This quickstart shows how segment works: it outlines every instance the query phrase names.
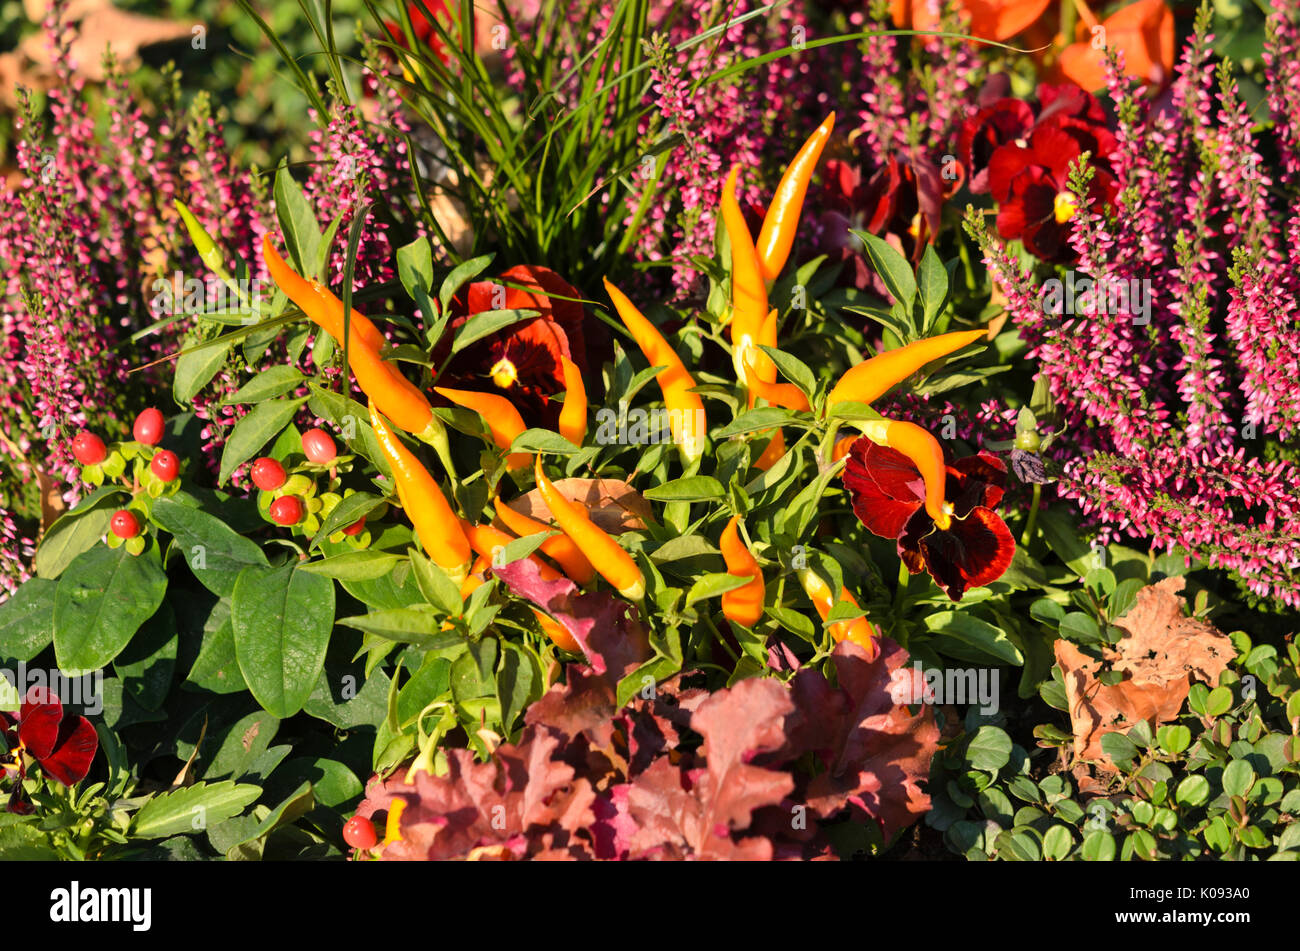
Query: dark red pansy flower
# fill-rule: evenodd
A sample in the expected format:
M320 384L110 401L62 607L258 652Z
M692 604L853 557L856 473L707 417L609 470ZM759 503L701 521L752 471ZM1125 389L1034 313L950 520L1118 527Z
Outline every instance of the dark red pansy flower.
M990 190L999 204L997 223L999 234L1005 239L1021 239L1028 250L1045 262L1064 263L1077 257L1068 242L1073 227L1068 223L1080 209L1069 184L1069 169L1084 150L1069 129L1053 124L1033 130L1025 146L1014 144L1002 146L994 153L988 170ZM1104 168L1094 166L1087 202L1087 211L1095 211L1114 201L1118 187L1114 176Z
M7 766L16 772L18 778L25 776L27 757L35 760L47 775L65 785L73 785L86 777L98 746L98 737L92 724L83 716L65 718L61 700L46 687L34 686L29 689L22 703L16 721L1 713L0 719L13 759ZM9 811L26 812L31 808L18 799L22 787L15 782Z
M530 425L554 426L561 405L550 398L565 390L560 356L569 357L585 375L588 370L585 315L578 291L549 268L521 264L506 271L496 280L476 281L461 289L451 300L452 324L432 356L436 366L448 358L455 330L476 314L494 310L535 310L538 318L510 325L478 341L454 356L439 379L439 385L479 390L490 384L490 391L509 398Z
M431 50L436 57L445 63L450 62L445 46L430 20L424 15L418 3L409 2L406 7L411 20L412 32L417 42ZM446 24L449 14L444 0L424 0L424 7ZM396 21L385 21L384 25L394 43L406 47L406 37L401 24Z
M868 178L859 166L837 159L827 161L821 221L824 235L821 251L847 263L840 277L840 283L861 288L874 287L883 297L884 288L865 259L862 243L850 230L864 231L881 237L915 263L919 261L926 245L933 242L939 226L943 202L960 185L960 181L944 177L932 161L921 155L901 153L894 155Z
M1104 110L1093 95L1069 83L1060 85L1044 84L1038 87L1039 106L1037 111L1026 101L1005 97L981 108L964 123L959 139L958 156L969 179L972 193L990 192L989 169L993 155L1002 147L1010 145L1026 146L1032 131L1049 126L1061 127L1078 142L1081 150L1090 151L1094 164L1109 171L1107 161L1117 143L1108 128Z
M953 461L947 451L945 505L953 512L949 529L939 529L925 508L924 478L908 458L894 449L879 446L864 437L853 443L842 480L852 496L854 512L872 534L897 540L899 556L913 575L925 569L952 601L959 601L967 589L992 583L1006 571L1015 552L1015 542L1008 528L993 509L1002 498L1006 472L1004 464L989 452Z

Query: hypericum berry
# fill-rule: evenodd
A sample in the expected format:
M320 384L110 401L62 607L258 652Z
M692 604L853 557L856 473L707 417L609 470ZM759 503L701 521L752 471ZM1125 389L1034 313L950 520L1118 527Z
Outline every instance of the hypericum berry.
M126 509L115 512L110 521L110 529L115 536L124 539L130 539L139 534L140 528L139 521L134 513Z
M77 461L83 465L93 465L103 462L107 455L106 446L100 437L88 431L81 431L74 439L72 445L72 452Z
M157 445L161 441L164 431L164 419L162 414L158 409L150 407L145 409L137 416L133 426L133 436L135 440L149 446Z
M280 525L288 526L296 524L302 520L304 513L304 507L302 501L297 496L283 496L273 501L269 507L269 513L273 521Z
M179 470L179 460L177 454L169 450L160 450L154 456L150 464L150 469L154 476L166 483L176 478Z
M287 480L287 475L283 466L277 460L267 457L261 457L255 461L251 471L251 477L254 484L260 489L266 491L274 491L284 485Z
M343 839L350 847L363 850L370 850L378 843L378 838L371 820L360 816L354 816L345 823L343 831Z
M353 524L343 529L344 534L348 536L354 536L359 534L364 530L366 519L364 515Z
M302 441L305 454L308 460L317 465L330 465L337 456L336 446L332 438L323 429L315 428L302 433Z

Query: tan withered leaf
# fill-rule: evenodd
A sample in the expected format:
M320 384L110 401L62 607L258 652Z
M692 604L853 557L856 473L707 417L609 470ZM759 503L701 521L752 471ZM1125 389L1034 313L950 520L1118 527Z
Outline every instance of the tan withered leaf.
M1115 685L1104 685L1096 678L1104 663L1091 658L1062 638L1055 642L1056 660L1063 673L1073 733L1075 758L1097 760L1110 769L1113 765L1100 746L1104 733L1129 730L1140 720L1147 720L1153 727L1177 718L1194 678L1213 686L1234 655L1230 639L1207 622L1184 616L1181 592L1185 579L1172 577L1138 591L1135 607L1114 623L1128 633L1114 648L1103 651L1105 668L1124 672L1126 679Z
M554 484L562 496L583 506L595 524L610 535L645 528L646 520L653 518L651 504L626 482L614 479L594 479L569 478L556 480ZM547 523L551 521L551 511L542 499L539 491L535 489L508 503L510 507L537 520Z
M70 55L77 68L77 74L95 82L104 80L103 57L106 48L111 45L115 57L127 72L133 67L140 49L154 44L192 37L191 25L137 14L118 9L106 2L80 4L78 8L80 14L76 35L71 44ZM38 66L49 65L50 54L44 33L37 33L27 38L21 46L22 52Z

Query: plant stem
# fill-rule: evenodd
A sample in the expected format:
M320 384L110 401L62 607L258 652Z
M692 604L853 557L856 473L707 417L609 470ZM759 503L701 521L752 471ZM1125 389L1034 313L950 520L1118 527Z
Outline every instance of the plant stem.
M1021 546L1027 546L1032 538L1036 524L1037 516L1040 505L1042 492L1042 485L1037 483L1033 487L1032 499L1030 512L1027 520L1025 529L1021 537L1020 542Z

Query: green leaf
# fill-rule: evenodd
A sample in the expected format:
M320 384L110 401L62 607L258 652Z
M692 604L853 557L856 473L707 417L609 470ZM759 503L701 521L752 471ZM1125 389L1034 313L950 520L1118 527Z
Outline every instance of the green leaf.
M816 381L813 372L805 363L788 353L776 348L761 345L761 349L769 355L782 375L797 386L810 399L816 388Z
M260 787L248 784L238 785L231 780L212 784L199 782L191 786L155 795L135 814L131 835L140 838L161 838L203 829L228 820L239 814L243 808L256 800L261 793Z
M356 675L349 673L334 677L328 667L320 677L303 709L308 715L332 724L340 729L351 729L361 726L377 726L385 719L390 680L382 670L376 670L358 686Z
M501 708L502 724L509 731L515 722L532 702L540 697L545 687L545 679L539 665L531 653L518 645L504 642L500 668L496 676L497 695Z
M47 647L53 638L56 582L45 578L34 577L23 583L8 600L0 604L0 657L20 662L29 661Z
M1058 823L1054 823L1043 833L1042 851L1044 860L1055 861L1064 860L1070 853L1074 845L1073 837L1068 827Z
M723 572L705 574L698 578L692 585L686 596L685 606L689 607L699 601L720 596L725 593L743 586L750 582L749 578Z
M873 269L881 278L890 294L910 313L914 304L918 289L911 265L903 255L881 238L868 232L854 230L853 233L864 242L866 253Z
M426 606L415 606L376 610L364 615L341 618L337 620L339 624L392 640L428 646L433 642L441 627L443 617ZM449 644L462 639L462 635L451 633L445 639Z
M312 784L308 781L303 783L290 795L254 825L246 820L238 823L229 823L224 827L213 827L211 841L220 843L228 858L248 858L237 851L240 846L263 839L278 828L291 824L315 808ZM235 833L223 836L216 834L218 829L228 833ZM259 850L254 857L261 854Z
M452 353L458 353L475 342L491 335L505 327L524 320L529 320L539 316L539 312L534 310L511 309L513 310L493 310L477 313L468 318L456 334L452 347Z
M260 372L245 384L224 402L228 404L247 404L259 402L277 397L293 389L306 378L296 367L289 365L276 365Z
M790 411L777 407L760 407L745 412L731 423L712 433L713 439L721 439L736 435L770 429L777 426L788 425L795 417Z
M259 546L233 530L222 520L199 509L165 497L154 503L152 519L173 535L195 577L209 590L221 597L229 597L233 591L236 578L243 569L250 566L265 567L269 564Z
M680 535L667 540L649 555L650 559L658 565L686 558L708 556L720 557L720 551L705 538L699 535Z
M173 397L178 404L186 405L202 390L225 364L235 340L232 334L226 338L216 338L221 341L199 346L200 341L196 341L177 358L173 382Z
M419 588L429 602L447 615L459 614L463 603L458 586L440 565L435 563L413 548L411 552L411 566Z
M321 238L319 226L311 207L300 186L290 173L287 166L282 164L277 171L274 183L274 200L281 231L285 239L289 255L300 273L307 277L319 276L313 269L319 259Z
M1205 701L1205 713L1207 717L1217 717L1227 712L1233 706L1233 695L1231 689L1227 687L1215 687L1209 694Z
M979 729L968 744L965 756L967 762L975 768L995 773L1009 762L1013 744L1008 734L998 727L987 725Z
M223 449L218 483L224 484L237 467L250 459L291 421L300 406L308 400L305 396L297 399L278 399L258 404L233 427Z
M1194 807L1202 806L1209 801L1211 794L1211 787L1209 782L1203 775L1196 774L1185 777L1178 785L1175 792L1175 801L1182 805Z
M1189 728L1179 725L1168 725L1160 727L1157 731L1156 738L1162 749L1168 753L1176 755L1187 749L1191 741L1191 732Z
M417 294L423 295L431 288L433 277L432 250L427 238L421 235L408 244L396 249L396 260L398 275L401 282L408 295L414 300L418 301ZM433 313L426 313L425 317L432 318Z
M439 300L442 312L447 312L450 301L455 294L466 282L471 280L487 268L492 261L495 255L488 254L465 261L453 268L444 280L439 292Z
M232 621L238 665L254 697L267 710L282 719L299 712L320 676L334 620L334 585L329 579L301 570L293 563L278 569L247 568L239 574L232 596Z
M202 689L218 694L247 691L247 685L239 668L235 651L229 599L222 599L214 605L204 625L200 651L185 680Z
M113 550L101 545L77 557L59 579L55 593L54 622L54 647L59 668L65 672L98 670L115 658L145 622L157 611L165 595L168 580L160 566L157 544L153 544L140 556L130 555L123 546Z
M1117 850L1113 836L1109 832L1102 830L1095 830L1085 835L1081 849L1081 854L1086 861L1111 861L1115 859Z
M1101 743L1102 749L1119 767L1123 768L1132 763L1139 753L1137 745L1126 735L1116 732L1110 732L1102 736Z
M653 501L684 501L689 502L706 501L723 498L726 493L725 487L715 478L708 476L691 476L669 481L648 489L642 495L647 499Z
M1245 796L1255 780L1256 774L1250 763L1243 759L1234 759L1224 769L1221 781L1224 792L1230 796Z
M1098 644L1101 640L1101 632L1095 619L1081 612L1070 612L1063 617L1059 624L1059 632L1062 638L1082 644Z
M335 532L350 526L384 502L381 497L365 492L355 492L342 499L322 522L321 527L312 539L312 547L316 546Z
M145 710L154 711L160 708L170 689L178 651L179 637L175 614L170 603L164 600L159 609L140 629L112 664L123 684L124 691Z
M354 581L372 580L389 574L401 559L398 555L372 550L356 550L346 552L323 559L305 562L298 565L302 571L330 578Z
M100 496L93 508L80 512L75 510L60 517L46 533L35 553L33 567L39 577L50 579L57 578L76 557L98 544L108 530L112 514L106 503L117 499L117 493Z
M582 450L559 434L545 429L533 428L520 433L514 440L510 448L511 452L540 452L561 455L572 455Z
M948 273L932 245L926 245L917 273L918 287L924 314L922 332L927 332L943 308L947 298L949 287Z
M1024 662L1023 655L1013 642L999 629L967 613L952 611L932 613L925 618L925 625L929 631L951 637L1002 661L1019 666Z
M268 749L279 728L280 722L274 715L259 709L235 722L225 729L219 746L208 762L202 775L204 780L230 779L237 780L244 776L257 759Z

